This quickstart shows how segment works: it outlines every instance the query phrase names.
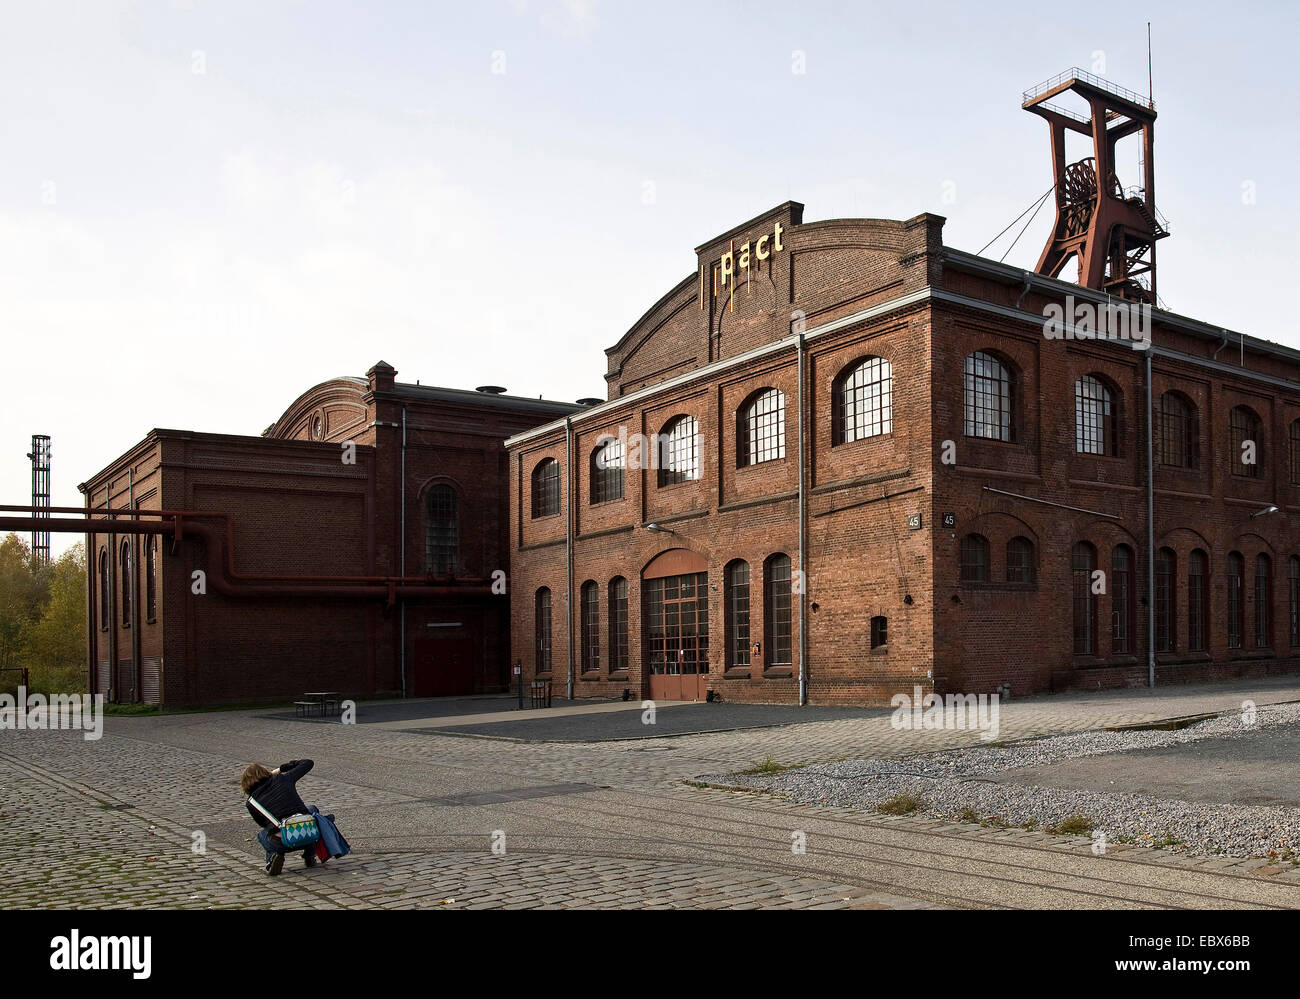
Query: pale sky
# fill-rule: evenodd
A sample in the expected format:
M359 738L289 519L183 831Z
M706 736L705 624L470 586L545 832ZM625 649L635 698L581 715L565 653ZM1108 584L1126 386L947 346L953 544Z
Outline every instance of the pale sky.
M0 410L0 498L28 503L30 434L52 435L54 505L80 505L76 486L158 426L257 436L309 385L389 360L404 380L466 388L495 382L518 394L570 400L604 394L604 352L670 287L696 269L693 246L790 198L806 203L805 218L946 216L945 243L974 253L1051 185L1047 124L1019 108L1021 91L1074 65L1146 93L1146 20L1153 21L1158 204L1174 234L1159 244L1160 297L1173 311L1300 348L1292 316L1299 85L1290 67L1300 16L1286 4L765 3L752 0L639 4L575 0L487 0L464 3L5 1L0 42L0 312L6 379ZM1033 267L1052 219L1048 205L1006 260ZM1010 235L985 254L1001 257Z

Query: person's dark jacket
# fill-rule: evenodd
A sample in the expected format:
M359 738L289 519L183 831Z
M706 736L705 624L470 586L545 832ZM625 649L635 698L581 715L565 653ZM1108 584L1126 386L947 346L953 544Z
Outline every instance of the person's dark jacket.
M308 808L296 791L295 782L310 771L314 764L311 759L291 761L280 766L279 772L258 782L250 791L250 797L254 799L279 820L301 813L308 813ZM260 826L274 828L273 824L249 802L247 806L249 813Z

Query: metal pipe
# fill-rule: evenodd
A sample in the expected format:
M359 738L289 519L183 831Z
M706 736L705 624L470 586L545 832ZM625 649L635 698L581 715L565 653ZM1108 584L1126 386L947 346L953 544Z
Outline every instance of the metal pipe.
M131 640L135 678L133 696L133 701L139 703L142 699L142 677L139 602L140 591L137 536L133 534L127 542L130 547L130 575L131 597L130 606L132 635ZM135 508L133 486L133 467L128 472L128 508Z
M400 501L400 519L401 541L399 548L399 575L405 578L406 552L407 537L406 532L406 460L407 438L407 410L404 404L402 410L400 464L401 472ZM406 698L406 627L405 602L400 602L399 607L401 697Z
M1146 443L1147 485L1147 522L1148 610L1147 649L1149 687L1155 687L1155 591L1154 568L1154 483L1153 436L1152 351L1147 350L1145 359L1147 439Z
M565 417L566 441L566 488L565 492L566 530L566 572L567 602L566 606L568 661L567 698L572 701L575 691L575 653L573 639L573 565L574 559L573 542L572 495L574 481L573 462L572 417Z
M797 333L797 345L798 464L798 533L799 569L801 581L799 607L799 663L798 702L801 707L807 704L808 678L806 657L807 643L807 585L808 575L805 568L806 552L806 509L804 451L804 395L805 347L804 334L802 330Z
M994 493L1058 508L1105 518L1119 520L1118 516L1059 503L995 488L985 485L982 490Z
M86 576L86 588L87 666L88 670L87 685L87 692L93 695L101 692L96 690L98 682L97 669L98 635L96 625L95 592L97 577L97 565L92 550L92 535L87 532L84 536L84 550L87 569ZM89 493L82 487L84 498L83 509L89 509Z
M116 533L110 531L107 540L106 563L106 584L108 592L108 622L107 639L109 643L109 684L105 697L106 701L116 702L118 681L117 642L117 613L116 590L114 583L116 563ZM111 495L112 481L111 477L105 482L105 509L111 509Z

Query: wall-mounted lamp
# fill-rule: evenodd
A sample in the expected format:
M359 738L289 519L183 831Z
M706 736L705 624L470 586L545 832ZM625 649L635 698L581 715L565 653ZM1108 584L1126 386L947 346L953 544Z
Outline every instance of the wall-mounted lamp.
M1274 513L1279 512L1279 508L1275 505L1269 505L1269 506L1250 515L1252 519L1262 516Z
M651 532L674 533L671 529L664 528L656 523L652 522L644 525L646 530Z

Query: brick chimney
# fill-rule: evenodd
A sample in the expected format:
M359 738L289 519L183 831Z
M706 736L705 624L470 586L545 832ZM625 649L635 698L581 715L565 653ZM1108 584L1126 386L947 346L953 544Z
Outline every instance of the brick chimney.
M369 390L372 394L378 392L390 392L394 390L395 384L396 369L385 361L380 360L366 372L369 382Z

